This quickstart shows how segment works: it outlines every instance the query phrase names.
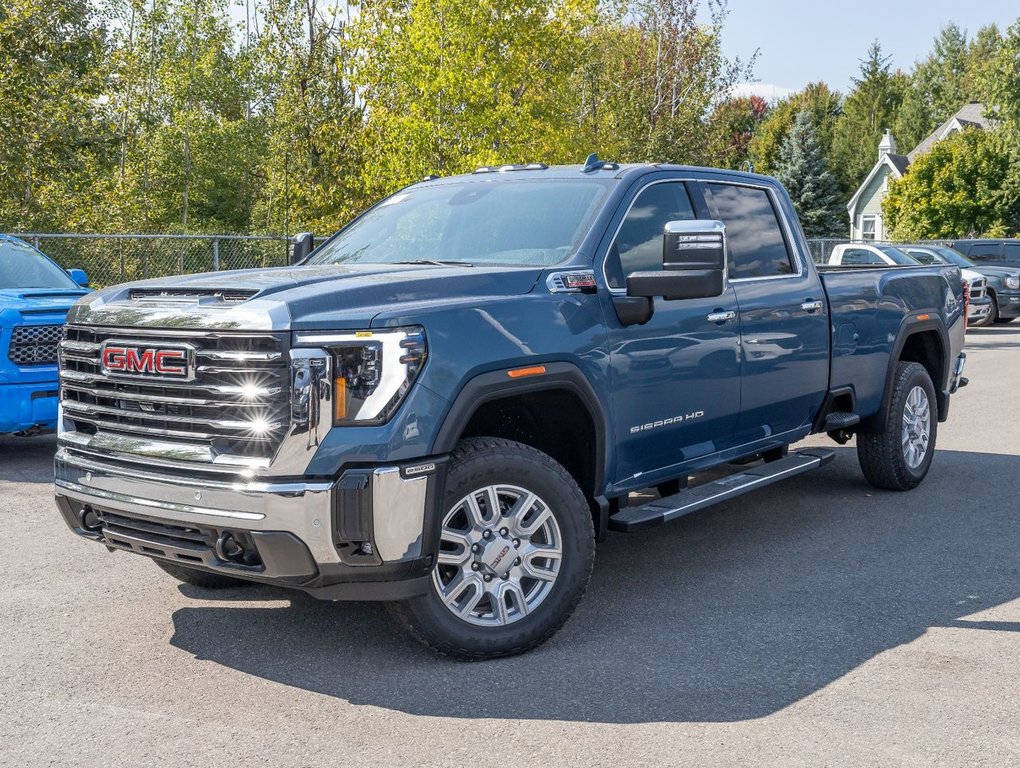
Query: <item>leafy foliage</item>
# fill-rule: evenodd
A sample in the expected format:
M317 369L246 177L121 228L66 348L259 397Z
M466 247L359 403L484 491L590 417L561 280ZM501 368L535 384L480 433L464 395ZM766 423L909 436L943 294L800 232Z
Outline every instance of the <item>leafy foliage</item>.
M1003 135L997 132L967 129L938 142L930 151L917 159L902 179L891 183L889 192L882 203L885 221L896 240L953 238L964 236L1000 236L1020 232L1020 196L1011 184L1011 152Z
M845 100L841 117L836 125L832 146L833 164L842 176L840 180L844 189L856 187L877 161L877 148L884 130L892 125L906 86L906 76L901 73L893 73L890 68L890 57L884 55L879 44L876 40L870 47L866 58L861 62L860 77L854 80L855 88Z

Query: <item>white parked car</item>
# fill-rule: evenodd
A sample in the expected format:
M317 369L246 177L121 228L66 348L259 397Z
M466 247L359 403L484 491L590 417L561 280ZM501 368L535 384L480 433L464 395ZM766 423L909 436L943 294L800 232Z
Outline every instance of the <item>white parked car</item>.
M919 266L922 262L895 246L854 243L835 245L827 263L832 266ZM987 280L983 275L972 269L961 268L962 276L968 287L969 299L968 324L983 321L990 313L991 301L987 294Z

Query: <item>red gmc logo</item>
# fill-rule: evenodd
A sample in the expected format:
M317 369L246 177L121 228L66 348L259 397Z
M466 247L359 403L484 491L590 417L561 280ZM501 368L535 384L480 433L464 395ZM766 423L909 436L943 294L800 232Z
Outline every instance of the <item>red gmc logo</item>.
M189 349L183 348L155 348L121 345L114 342L103 345L101 357L101 366L104 373L124 375L155 376L185 379L191 378L191 373Z

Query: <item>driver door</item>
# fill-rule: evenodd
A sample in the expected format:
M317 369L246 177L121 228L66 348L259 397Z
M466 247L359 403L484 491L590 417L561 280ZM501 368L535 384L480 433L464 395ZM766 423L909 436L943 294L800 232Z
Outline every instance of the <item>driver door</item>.
M612 306L608 307L610 362L614 396L614 426L617 457L614 484L621 489L642 487L677 472L677 465L730 447L740 411L740 381L739 314L734 289L727 284L723 295L708 298L669 300L656 296L652 318L643 325L621 325ZM648 183L636 191L606 253L606 278L613 293L626 294L626 276L632 272L662 269L663 234L666 223L708 217L696 216L690 189L682 180L659 180Z

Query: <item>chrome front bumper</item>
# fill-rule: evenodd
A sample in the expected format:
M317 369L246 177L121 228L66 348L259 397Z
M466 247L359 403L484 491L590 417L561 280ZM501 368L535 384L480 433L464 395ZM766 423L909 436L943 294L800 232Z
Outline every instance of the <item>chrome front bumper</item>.
M337 481L283 482L197 480L161 471L142 470L75 454L62 448L55 457L55 487L58 505L70 527L80 535L120 549L245 578L276 582L280 577L315 594L317 590L346 582L387 581L423 577L431 565L437 544L428 533L439 529L432 523L433 507L441 490L443 462L433 460L417 466L393 466L348 470ZM87 526L84 509L115 517L128 516L135 526L160 532L172 526L210 532L213 537L229 532L250 542L260 553L256 569L223 559L207 546L200 551L182 549L154 534L149 540L133 527L127 536L110 534L114 527L97 524L95 515ZM337 599L371 599L372 595L347 594L335 589L319 596ZM287 552L284 564L279 554L267 551L275 546Z

